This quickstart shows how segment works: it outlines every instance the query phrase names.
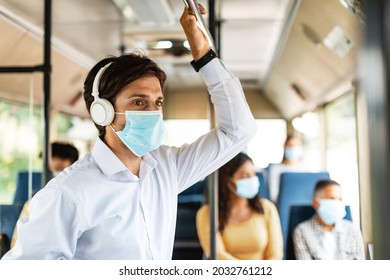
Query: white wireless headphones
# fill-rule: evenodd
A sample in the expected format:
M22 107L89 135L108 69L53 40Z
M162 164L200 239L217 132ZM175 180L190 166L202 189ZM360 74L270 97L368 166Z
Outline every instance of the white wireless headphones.
M110 62L99 70L94 79L93 84L92 92L92 96L94 96L94 100L90 107L90 114L93 121L97 124L101 126L106 126L112 123L115 115L114 107L107 99L99 98L99 85L100 79L104 71L110 66L112 62Z

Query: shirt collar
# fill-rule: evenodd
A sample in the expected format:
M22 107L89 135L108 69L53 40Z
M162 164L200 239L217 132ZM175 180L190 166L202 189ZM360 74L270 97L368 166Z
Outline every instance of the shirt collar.
M156 161L151 153L146 153L142 158L140 169L140 179L143 180L158 164L158 162Z
M119 159L103 141L98 137L91 153L96 162L102 171L106 176L110 176L116 173L127 170L128 171L127 167L122 163Z
M127 168L120 160L104 142L98 137L91 153L96 162L102 171L106 176L111 176L122 171L126 171L131 173ZM153 169L157 166L157 162L151 154L147 152L142 158L140 169L140 177L144 177Z

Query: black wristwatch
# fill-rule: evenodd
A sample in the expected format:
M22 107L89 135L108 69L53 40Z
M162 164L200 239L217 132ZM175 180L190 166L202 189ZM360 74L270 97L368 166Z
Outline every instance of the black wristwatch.
M217 55L211 48L205 55L198 60L197 61L193 60L191 62L192 67L194 68L196 72L199 72L200 69L213 59L217 57Z

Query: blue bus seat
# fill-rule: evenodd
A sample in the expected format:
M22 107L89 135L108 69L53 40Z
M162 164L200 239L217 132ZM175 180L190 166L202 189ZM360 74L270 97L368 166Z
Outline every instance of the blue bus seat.
M193 202L198 203L203 203L204 201L205 190L207 186L207 176L205 179L201 180L194 184L178 195L178 202L181 203L189 203Z
M261 197L267 199L269 199L269 195L268 186L267 186L264 173L260 172L256 172L257 177L259 178L260 186L259 192Z
M281 174L279 194L278 198L277 207L279 213L282 231L284 246L284 254L286 251L286 246L288 227L290 206L294 205L303 204L311 204L314 190L316 184L319 180L324 179L329 179L329 173L325 171L323 172L285 172Z
M294 249L293 238L293 232L296 226L302 222L307 220L311 218L315 213L315 209L310 205L290 205L290 211L288 228L288 232L286 248L286 252L285 259L288 260L296 260ZM351 210L349 205L345 205L346 214L344 219L352 221Z
M4 233L8 238L10 241L12 238L13 232L20 214L23 207L23 205L0 205L0 233Z
M198 202L191 202L187 203L179 203L177 211L177 219L173 252L172 260L201 260L203 257L203 251L200 245L197 234L196 225L196 216L197 212L202 205L202 203Z
M10 241L7 235L3 233L0 232L0 259L2 258L4 254L8 252L10 249Z
M13 204L18 205L22 205L29 199L28 194L28 183L29 173L26 171L22 171L18 173L17 178L17 182L16 191L15 191ZM42 188L42 173L40 172L32 172L32 194L34 194Z

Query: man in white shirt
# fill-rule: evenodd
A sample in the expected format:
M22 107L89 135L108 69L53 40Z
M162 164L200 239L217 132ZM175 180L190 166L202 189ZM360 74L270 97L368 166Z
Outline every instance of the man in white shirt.
M189 42L194 60L192 64L201 75L207 86L216 111L217 127L191 144L175 147L161 146L163 89L165 74L155 63L145 56L134 54L106 58L93 67L85 81L84 96L91 115L99 130L99 136L92 151L52 180L31 201L30 216L18 221L19 238L14 248L2 258L7 259L171 259L175 230L178 194L193 184L213 172L241 151L256 132L256 126L239 82L224 66L211 50L208 41L196 24L195 16L185 9L180 21Z

